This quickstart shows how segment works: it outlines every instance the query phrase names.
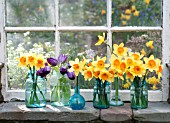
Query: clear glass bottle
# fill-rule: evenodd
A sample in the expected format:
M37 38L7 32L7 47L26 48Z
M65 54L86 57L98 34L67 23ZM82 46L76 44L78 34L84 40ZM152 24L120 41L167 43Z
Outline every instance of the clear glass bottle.
M102 80L98 79L96 79L94 87L93 98L93 104L94 108L102 109L106 109L109 108L110 104L110 83L106 81L103 83Z
M144 109L148 107L148 88L145 80L143 81L142 82L141 78L137 77L135 77L130 89L131 99L131 108L134 109Z
M35 77L37 76L35 74L33 78L31 74L28 74L28 78L26 79L25 90L25 103L27 107L32 108L36 108L45 107L46 105L46 80L43 78L39 76Z
M71 90L70 81L66 75L59 74L61 73L59 72L53 71L53 73L50 78L50 90L51 88L50 95L50 99L51 105L56 106L68 106L69 98L70 100Z

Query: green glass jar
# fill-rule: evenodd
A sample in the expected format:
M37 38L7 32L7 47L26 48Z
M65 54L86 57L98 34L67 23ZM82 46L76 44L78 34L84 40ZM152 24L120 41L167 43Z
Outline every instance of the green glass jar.
M131 108L134 109L144 109L148 107L148 91L147 84L145 80L141 80L141 78L137 77L135 77L130 89L131 99Z
M61 73L59 72L53 71L53 72L50 78L50 99L51 105L56 106L66 106L70 105L68 103L70 98L71 92L71 90L70 81L66 75L59 74Z
M109 108L110 104L109 101L110 103L110 83L106 81L103 83L102 80L98 79L96 79L94 87L93 98L93 104L94 108L102 109L106 109Z

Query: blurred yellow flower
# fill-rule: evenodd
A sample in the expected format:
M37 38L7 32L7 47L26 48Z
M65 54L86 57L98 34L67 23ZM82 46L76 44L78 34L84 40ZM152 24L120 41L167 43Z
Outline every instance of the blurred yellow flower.
M98 35L98 42L94 45L101 45L105 40L105 33L103 33L103 36Z
M101 15L107 14L105 13L107 12L103 9L102 8Z
M115 53L118 57L122 57L127 55L128 49L127 47L124 47L124 43L119 44L121 45L114 44L113 47L114 48L113 53Z
M154 48L153 43L153 41L148 41L146 44L146 46L150 48L151 49L153 49Z
M134 77L132 73L131 74L130 70L127 70L126 73L126 79L131 79L129 80L133 81Z
M131 14L131 10L130 9L126 9L125 12L125 14Z
M127 25L127 22L126 21L122 21L122 25L125 26Z
M130 57L131 57L135 58L133 59L137 61L140 60L141 60L144 55L139 53L140 52L130 53L132 52L129 53Z
M139 16L140 13L141 12L136 10L134 13L134 16Z
M94 76L95 78L99 78L100 72L100 70L96 70L98 71L94 71Z
M86 82L86 80L90 81L93 77L93 70L92 66L90 67L86 67L86 68L83 73L85 80Z
M126 15L122 14L121 15L120 19L125 19L126 17Z
M134 59L133 57L125 57L125 62L126 60L127 67L129 67L133 65Z
M162 77L162 73L163 67L162 65L158 65L158 71L157 69L156 73L158 76L158 78Z
M150 88L152 88L152 90L156 90L159 89L155 86L157 85L154 85Z
M104 82L106 81L113 82L113 75L106 70L104 70L100 72L99 78Z
M122 86L126 89L128 89L131 85L129 82L125 84Z
M132 11L135 11L136 10L136 6L134 5L132 5L131 8Z
M127 21L131 19L131 16L130 15L126 15L125 18Z
M133 2L135 2L135 0L130 0Z
M141 51L141 54L145 56L146 54L145 50L143 48Z
M29 64L31 67L36 65L36 55L32 53L31 53L28 55L27 64Z
M155 77L152 77L148 79L145 80L150 84L155 85L159 83L161 81L158 79L154 76Z
M149 5L151 0L144 0L144 2L148 5Z

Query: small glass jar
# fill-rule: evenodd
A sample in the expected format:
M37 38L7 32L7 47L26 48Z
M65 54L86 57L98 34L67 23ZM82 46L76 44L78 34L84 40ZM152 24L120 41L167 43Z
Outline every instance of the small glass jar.
M50 99L51 105L56 106L68 106L69 98L70 100L71 90L70 81L66 75L59 74L61 73L59 72L53 71L53 73L50 78Z
M94 108L102 109L106 109L109 108L110 104L109 101L110 103L110 83L106 81L103 83L102 80L98 79L96 79L94 87L93 98L93 104Z
M141 78L137 77L135 77L130 89L131 99L131 108L134 109L144 109L148 107L148 90L147 85L145 80L141 80Z
M38 108L45 107L46 105L46 80L43 78L39 76L36 77L36 74L33 78L29 73L27 80L26 78L25 91L25 103L27 107L32 108Z

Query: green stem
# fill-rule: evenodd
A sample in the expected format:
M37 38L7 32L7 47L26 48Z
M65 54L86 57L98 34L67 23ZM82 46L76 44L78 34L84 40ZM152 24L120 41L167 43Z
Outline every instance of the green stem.
M37 87L43 98L45 100L44 94L43 94L38 85L37 86Z
M115 99L117 103L119 99L118 95L119 96L118 90L119 88L118 77L116 77L115 86Z
M59 78L58 80L57 91L58 97L58 101L60 104L60 97L61 99L60 90L60 85L61 87L60 83L61 85Z
M78 85L79 87L78 81L78 77L77 75L76 86L76 92L78 95Z

